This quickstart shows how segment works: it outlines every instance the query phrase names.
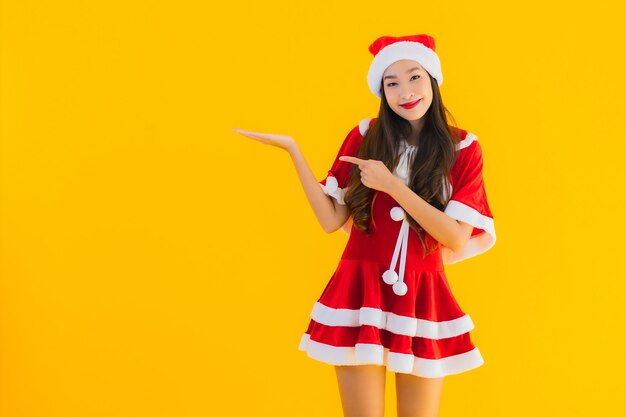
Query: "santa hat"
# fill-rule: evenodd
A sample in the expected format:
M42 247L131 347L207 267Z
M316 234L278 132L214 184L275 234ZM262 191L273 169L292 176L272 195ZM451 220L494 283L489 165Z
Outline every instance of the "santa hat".
M381 82L383 74L388 66L399 60L408 59L416 61L436 80L439 86L441 86L443 79L440 62L439 58L435 52L435 41L433 37L425 34L398 37L384 36L380 37L369 46L369 50L374 56L367 75L367 80L369 88L377 97L381 98Z

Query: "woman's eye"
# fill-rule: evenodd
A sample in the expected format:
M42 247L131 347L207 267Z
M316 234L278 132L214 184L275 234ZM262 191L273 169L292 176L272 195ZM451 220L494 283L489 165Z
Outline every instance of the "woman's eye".
M397 84L393 82L392 83L388 83L387 86L388 87L392 87L393 84ZM416 77L419 77L417 78L421 77L418 75L414 75L411 79L411 80Z

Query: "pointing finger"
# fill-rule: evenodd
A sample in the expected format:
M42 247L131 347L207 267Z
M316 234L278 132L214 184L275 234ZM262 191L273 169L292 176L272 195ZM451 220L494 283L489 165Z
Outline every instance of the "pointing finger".
M339 157L339 160L352 163L357 164L365 163L366 161L362 159L354 157L348 156L343 156Z

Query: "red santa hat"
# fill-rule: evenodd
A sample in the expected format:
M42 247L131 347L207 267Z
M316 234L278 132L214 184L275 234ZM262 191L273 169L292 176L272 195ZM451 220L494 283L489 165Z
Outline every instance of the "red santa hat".
M398 37L386 36L380 37L369 46L369 50L374 56L367 75L367 80L369 88L377 97L381 98L381 93L380 89L382 77L384 72L388 66L399 60L406 59L417 61L437 82L440 87L443 79L439 57L435 52L435 41L433 37L425 34Z

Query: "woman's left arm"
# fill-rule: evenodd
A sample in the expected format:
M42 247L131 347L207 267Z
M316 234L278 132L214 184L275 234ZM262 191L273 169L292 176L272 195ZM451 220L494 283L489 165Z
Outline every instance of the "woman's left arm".
M361 172L361 182L367 187L385 192L401 205L424 230L439 242L455 252L461 251L469 240L473 229L472 225L455 219L431 205L405 185L400 178L393 175L381 161L370 159L366 160L350 156L342 156L338 159L358 165Z
M438 241L455 252L462 250L465 245L469 240L472 232L473 226L467 223L456 220L431 205L405 185L399 178L393 177L394 179L386 192L401 205L403 209L409 213L413 219L423 227L425 231Z

